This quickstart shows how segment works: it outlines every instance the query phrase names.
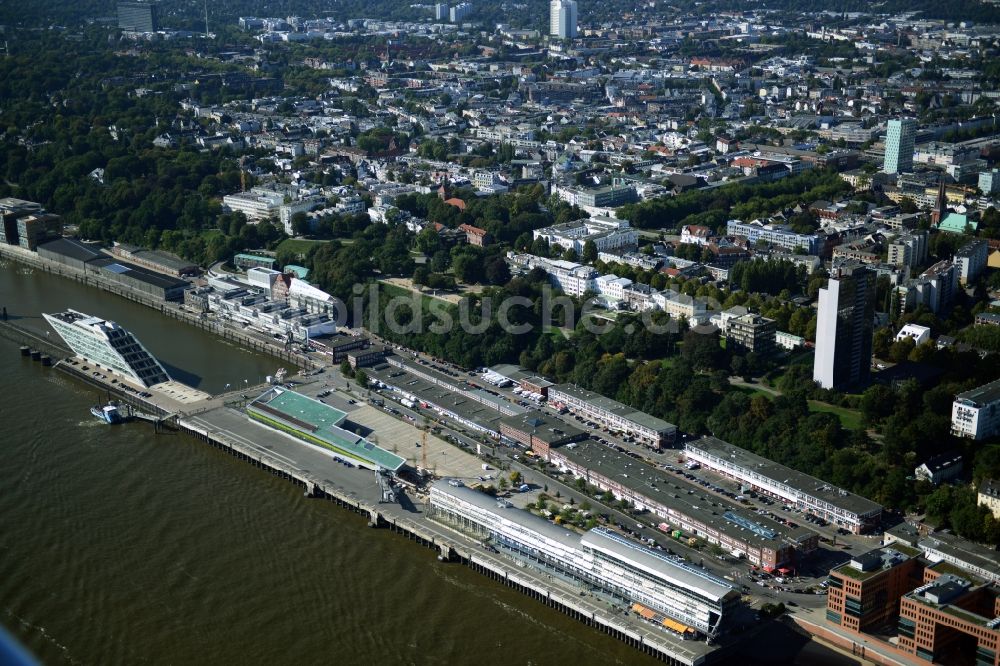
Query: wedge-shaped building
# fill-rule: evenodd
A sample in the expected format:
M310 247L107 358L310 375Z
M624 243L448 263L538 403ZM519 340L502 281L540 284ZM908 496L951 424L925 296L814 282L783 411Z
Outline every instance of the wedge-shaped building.
M162 366L146 349L134 335L116 323L70 309L63 312L43 315L56 332L77 356L96 366L133 381L147 388L171 380Z

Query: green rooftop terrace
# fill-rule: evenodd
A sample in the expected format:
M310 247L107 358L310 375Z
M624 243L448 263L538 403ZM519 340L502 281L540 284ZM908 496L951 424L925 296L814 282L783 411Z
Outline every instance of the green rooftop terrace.
M317 429L333 425L339 426L346 417L346 413L331 406L291 390L285 390L275 388L258 398L255 402L260 402L273 409L291 416ZM266 397L272 392L276 394L272 397Z
M291 391L276 388L269 390L248 405L247 412L251 419L297 438L309 444L326 449L367 467L379 467L396 472L406 463L404 459L377 446L357 435L339 427L347 414L321 402Z

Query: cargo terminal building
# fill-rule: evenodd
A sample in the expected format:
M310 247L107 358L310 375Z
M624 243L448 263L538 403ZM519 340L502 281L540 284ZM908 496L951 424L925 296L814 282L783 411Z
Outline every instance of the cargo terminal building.
M818 546L818 534L804 528L789 528L704 491L700 488L591 440L570 443L553 450L547 455L550 462L597 487L633 504L636 508L649 510L666 524L659 527L665 531L680 530L688 537L696 537L719 546L735 557L742 558L769 571L792 566L800 559L813 553Z
M596 393L581 388L573 384L560 384L548 387L548 400L550 405L561 407L596 422L612 431L623 433L634 438L643 445L656 449L671 445L676 437L677 427L661 419L636 410L621 403Z
M340 427L346 417L346 413L304 395L279 387L273 387L247 405L247 415L253 421L296 438L304 444L340 460L373 470L384 469L396 473L404 466L404 459L369 442L362 437Z
M693 630L709 636L725 631L727 618L735 611L740 602L740 594L731 584L702 570L675 560L658 551L643 547L599 526L581 536L527 512L455 482L438 481L430 488L431 517L476 537L489 539L495 546L532 565L562 577L596 587L603 593L629 604L638 604L676 622L662 625L681 634Z
M881 519L882 506L867 499L831 485L819 479L776 463L746 450L713 437L704 437L684 445L686 457L717 473L736 480L755 489L777 497L801 509L855 533L863 533L874 529Z

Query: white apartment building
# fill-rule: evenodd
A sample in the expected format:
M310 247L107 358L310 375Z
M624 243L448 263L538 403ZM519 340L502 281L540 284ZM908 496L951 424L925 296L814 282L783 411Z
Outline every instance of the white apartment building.
M577 36L577 2L574 0L551 0L550 5L550 23L549 36L556 37L562 39L575 39Z
M596 269L573 262L563 260L549 259L528 254L516 254L511 252L507 254L508 263L527 271L537 268L544 270L548 275L551 284L571 296L581 296L590 291L596 291L594 282L598 275Z
M258 222L266 220L272 217L277 217L279 208L283 203L283 197L277 193L263 194L252 192L243 192L223 196L223 206L231 211L243 213L250 222Z
M969 391L957 394L953 403L951 426L952 435L979 440L994 436L1000 432L1000 379Z
M582 219L533 231L533 239L544 239L552 246L558 246L564 249L572 249L582 255L585 243L589 240L593 242L597 248L598 252L614 250L633 251L638 248L638 232L630 226L629 221L603 216Z
M963 246L955 253L954 260L958 282L963 285L973 284L986 268L988 260L989 250L988 241L982 239L972 241Z
M707 311L707 307L704 301L673 290L668 289L653 294L652 301L657 308L676 318L684 317L690 320L704 317Z

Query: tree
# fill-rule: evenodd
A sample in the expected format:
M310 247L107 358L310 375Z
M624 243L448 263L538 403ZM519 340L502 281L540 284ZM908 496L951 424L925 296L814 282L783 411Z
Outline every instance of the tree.
M368 377L366 373L362 370L357 370L354 378L360 389L367 389L368 385Z
M350 378L354 378L355 374L354 369L346 358L340 365L340 371L343 376Z
M582 260L586 263L592 263L598 259L598 250L596 244L593 240L588 239L584 244L582 254Z

